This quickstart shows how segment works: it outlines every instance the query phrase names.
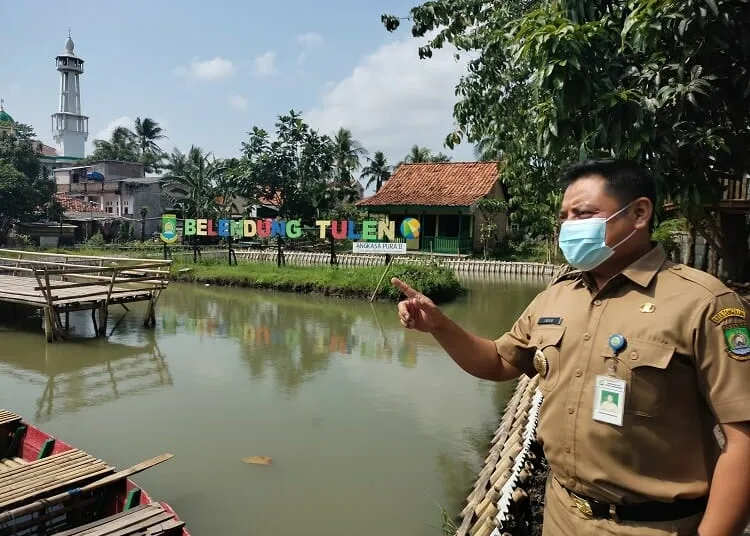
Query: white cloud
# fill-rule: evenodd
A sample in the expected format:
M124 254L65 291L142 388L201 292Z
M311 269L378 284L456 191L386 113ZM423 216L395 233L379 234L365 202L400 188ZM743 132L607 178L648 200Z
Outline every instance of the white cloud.
M319 34L315 32L307 32L297 35L296 38L297 42L301 45L303 49L299 54L297 58L297 62L300 66L306 61L309 51L315 48L322 46L324 42L323 37Z
M93 142L93 139L109 140L115 128L122 126L132 130L134 127L134 120L127 116L122 116L112 120L92 138L88 138Z
M275 51L268 51L256 57L254 61L255 74L262 77L271 76L277 73L277 70L275 66L275 61L277 55Z
M215 80L229 77L234 74L235 68L233 64L230 60L217 56L212 59L204 60L193 59L187 67L183 66L177 67L174 72L179 76L187 76L203 80Z
M436 153L441 151L452 156L454 160L473 160L472 146L461 144L452 153L443 146L444 138L454 127L453 108L457 98L454 93L455 87L462 75L466 73L468 59L455 60L453 55L456 51L450 47L435 52L430 59L420 60L417 51L421 41L409 38L382 46L369 55L361 59L349 76L324 91L318 106L306 113L306 119L314 127L325 133L331 133L341 127L351 129L354 135L371 153L377 150L383 151L390 162L395 164L405 156L412 145L426 146Z
M307 48L311 48L316 47L322 45L324 41L322 36L315 32L308 32L300 34L296 37L297 42Z
M242 96L238 94L233 94L228 98L229 105L233 108L237 110L246 110L248 106L248 101Z

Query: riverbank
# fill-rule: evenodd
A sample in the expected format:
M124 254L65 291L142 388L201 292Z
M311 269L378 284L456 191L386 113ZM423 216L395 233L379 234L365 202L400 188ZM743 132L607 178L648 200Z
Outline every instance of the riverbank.
M186 262L174 262L171 279L175 281L215 285L254 288L297 293L316 293L335 297L358 298L370 298L383 274L385 266L369 267L291 266L278 267L274 264L264 263L246 263L230 266L223 262L206 260L198 263ZM390 283L390 277L398 277L437 303L443 303L454 299L466 291L450 269L432 265L392 265L380 286L375 299L381 300L396 301L402 296Z

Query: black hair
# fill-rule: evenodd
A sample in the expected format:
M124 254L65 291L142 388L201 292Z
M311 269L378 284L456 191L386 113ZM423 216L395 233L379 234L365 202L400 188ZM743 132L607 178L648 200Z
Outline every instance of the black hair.
M656 183L652 175L641 165L635 161L623 159L597 159L577 162L564 169L560 176L561 185L566 188L578 180L585 177L595 175L601 176L606 184L606 192L620 202L623 207L640 197L648 198L654 207L649 223L649 230L653 231L657 206L657 192Z

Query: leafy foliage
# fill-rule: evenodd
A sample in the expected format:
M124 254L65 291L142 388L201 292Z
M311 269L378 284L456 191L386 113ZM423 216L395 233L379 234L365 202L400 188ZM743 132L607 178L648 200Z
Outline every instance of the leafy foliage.
M388 165L386 157L382 151L376 151L373 155L373 157L368 159L369 164L363 168L359 179L366 179L365 188L370 188L374 184L376 193L390 177L392 173L392 169L390 165Z
M32 128L27 125L16 124L12 133L0 133L0 245L5 244L12 225L15 221L28 221L44 217L46 209L53 197L55 183L44 176L36 145Z
M432 0L410 10L413 37L421 37L436 32L417 52L426 59L448 43L476 55L456 89L459 99L453 110L458 127L445 138L449 148L466 139L503 161L503 177L511 196L518 199L517 212L528 215L530 221L543 221L548 234L554 213L550 196L558 190L553 174L567 161L594 156L627 156L646 164L658 177L662 197L674 200L693 224L708 218L703 206L720 198L727 181L741 180L749 168L750 129L746 101L750 93L750 40L750 12L746 2L733 0L638 0L608 1L550 0L485 2L481 0ZM392 32L401 24L398 16L382 15L385 28ZM720 233L717 245L725 258L735 253L722 243Z
M238 175L241 181L240 190L243 196L255 202L271 200L277 204L279 216L285 218L294 217L309 221L315 219L319 211L328 210L350 193L346 187L342 189L333 184L337 174L335 145L328 136L320 135L305 123L298 112L291 111L286 115L280 116L276 125L276 139L270 139L268 132L256 126L251 130L248 141L242 144L243 155L238 164Z
M128 162L140 162L144 164L146 172L158 173L162 168L162 162L166 155L156 142L165 138L164 131L157 121L147 117L142 119L137 117L134 123L134 131L124 126L119 126L114 129L108 140L94 139L94 152L84 162L92 162L102 160L116 160Z

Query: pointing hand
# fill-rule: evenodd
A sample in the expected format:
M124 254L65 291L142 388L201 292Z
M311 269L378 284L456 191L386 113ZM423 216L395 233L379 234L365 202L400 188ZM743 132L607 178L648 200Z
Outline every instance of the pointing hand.
M440 310L429 298L418 292L402 281L395 277L391 279L391 283L403 293L407 298L399 303L398 308L399 318L401 325L408 329L413 329L423 332L434 332L445 318Z

